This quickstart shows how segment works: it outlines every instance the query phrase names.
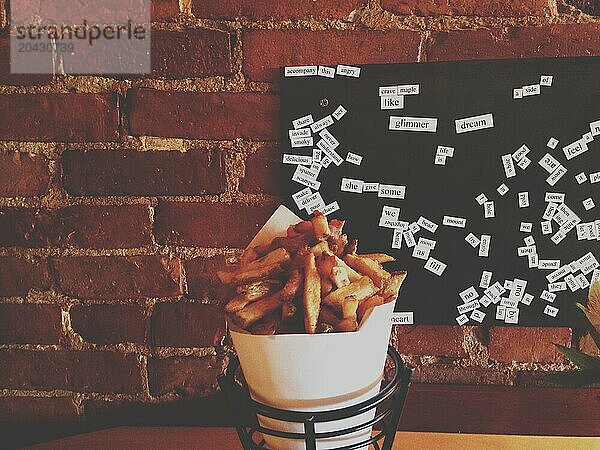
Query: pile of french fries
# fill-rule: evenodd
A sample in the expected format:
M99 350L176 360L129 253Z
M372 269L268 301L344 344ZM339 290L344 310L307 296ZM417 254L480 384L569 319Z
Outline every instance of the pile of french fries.
M358 241L348 242L347 235L343 234L344 221L334 219L330 221L318 211L314 211L312 221L303 221L289 227L286 236L274 238L270 244L248 249L241 256L239 264L228 270L218 271L217 275L222 283L235 288L235 296L225 305L225 311L238 326L254 334L349 332L356 331L362 319L370 308L395 300L406 275L406 271L388 272L381 265L395 260L387 254L357 254Z

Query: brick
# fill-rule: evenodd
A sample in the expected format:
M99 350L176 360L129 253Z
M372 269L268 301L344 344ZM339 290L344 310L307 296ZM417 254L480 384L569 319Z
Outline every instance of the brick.
M178 0L152 0L151 5L151 11L152 21L159 21L173 19L177 17L180 13Z
M225 255L217 255L209 258L195 258L184 263L185 267L187 285L190 296L194 298L201 299L206 297L212 300L224 300L230 298L229 289L220 282L216 274L217 270L222 270L227 264Z
M507 371L502 371L499 369L489 369L481 367L465 367L440 365L418 366L413 375L412 382L421 383L452 384L481 385L503 385L508 384L509 374Z
M523 327L492 327L489 332L489 349L490 359L500 362L533 362L548 363L565 361L558 351L554 347L554 343L566 346L570 346L572 331L568 328L545 328Z
M58 233L54 242L55 246L71 246L85 248L132 248L152 245L152 226L150 220L149 211L147 205L124 205L122 206L72 206L57 211L56 220L57 224L56 228Z
M33 141L50 142L54 141L67 142L106 141L117 141L119 136L119 120L116 94L101 94L72 93L68 94L0 94L0 140Z
M57 210L9 208L0 208L0 246L45 247L50 246L92 248L132 248L152 244L152 230L148 207L143 205L128 205L124 206L73 206Z
M271 19L280 20L289 19L322 18L347 20L352 11L367 4L367 0L297 0L293 2L281 0L192 0L192 13L199 18L226 19L234 19L244 17L254 20L266 20Z
M41 304L0 304L0 344L60 344L63 334L61 315L61 309L59 305Z
M87 351L72 351L62 350L54 351L0 350L0 367L4 367L0 374L0 388L8 389L63 390L71 390L77 392L115 393L132 394L142 392L142 379L138 355L131 354L124 355L119 353Z
M464 357L468 355L463 347L463 331L461 327L455 326L397 326L395 328L398 338L398 351L404 354L415 355L445 356L450 357Z
M552 370L530 370L532 371L523 370L517 371L515 375L515 385L523 387L535 388L544 387L558 387L565 386L553 377L562 373L570 373L567 377L570 383L568 387L580 387L584 386L593 389L600 389L600 382L589 384L589 378L585 377L577 377L577 374L581 374L579 370L568 369L564 372L559 372ZM570 376L572 372L574 376Z
M432 61L498 58L551 57L600 55L600 24L595 23L587 24L571 24L536 27L486 29L470 30L460 30L442 33L434 33L426 45L426 59Z
M155 211L155 233L157 241L162 244L215 247L229 246L234 247L245 247L264 224L276 208L272 205L253 205L209 203L178 203L166 202L159 204Z
M12 22L25 21L35 14L44 18L45 23L70 23L80 24L84 17L89 25L96 23L122 23L123 19L130 19L134 24L143 23L148 19L147 15L151 13L150 8L145 8L146 4L150 7L150 1L143 4L138 0L126 0L99 2L83 2L73 8L66 7L65 3L60 0L49 0L41 2L37 0L10 0Z
M248 156L245 163L245 176L241 181L240 186L242 191L246 193L253 193L275 195L282 195L284 184L282 174L281 154L276 146L269 145Z
M195 29L181 32L171 31L153 31L151 38L151 54L152 76L167 78L191 78L221 75L228 75L232 74L231 57L232 53L229 33L213 29Z
M315 64L330 65L338 64L341 60L344 64L363 64L413 62L417 61L421 36L420 32L404 30L382 31L369 30L343 31L328 30L324 31L296 30L252 30L244 33L244 73L253 81L276 81L280 66Z
M103 151L99 150L83 151L67 151L63 153L63 184L69 194L85 196L125 195L138 196L218 194L225 190L225 178L222 151L216 150L193 149L184 153L175 151Z
M181 264L180 259L155 256L103 257L71 257L53 258L52 264L56 273L58 289L62 292L73 297L85 299L91 298L99 299L139 298L148 297L169 297L181 295L183 291L183 283L181 271Z
M135 89L129 92L127 99L130 112L130 127L132 135L141 135L203 139L226 140L240 138L262 140L274 140L277 135L277 129L279 104L276 96L267 94L244 92L240 93L230 92L205 93L201 92L172 92L144 89Z
M42 196L48 192L50 179L48 163L44 156L29 153L6 151L0 153L0 196L7 197L15 197L19 196L23 197Z
M224 372L226 361L223 357L217 356L212 356L203 358L187 357L175 357L163 359L159 359L153 358L148 361L148 381L151 394L156 396L172 392L185 395L192 395L205 394L206 390L215 387L217 382L217 377Z
M43 85L50 83L53 78L53 66L51 53L39 53L36 57L36 63L41 65L43 60L47 74L12 74L10 67L10 36L6 34L0 37L0 85L22 86ZM2 2L0 2L0 28L2 23Z
M152 340L154 346L179 347L208 347L220 345L225 337L226 331L225 318L222 309L216 306L197 303L183 302L161 303L156 304L152 318Z
M445 15L472 16L510 16L549 15L552 13L549 0L458 0L451 0L443 2L432 0L382 0L382 7L387 10L396 14L405 15L430 16Z
M21 425L25 423L68 423L76 421L78 417L78 412L72 397L0 397L0 423L5 424L11 423Z
M98 344L112 344L128 342L145 344L146 326L147 321L144 310L140 305L108 304L95 304L91 305L74 305L70 310L71 323L73 330L81 336L85 341Z
M12 246L27 247L39 247L44 246L46 238L45 231L52 227L50 214L42 210L27 208L0 208L0 245L8 247Z
M17 257L0 257L0 296L25 296L31 289L46 290L50 288L50 280L47 262L44 260L40 262Z

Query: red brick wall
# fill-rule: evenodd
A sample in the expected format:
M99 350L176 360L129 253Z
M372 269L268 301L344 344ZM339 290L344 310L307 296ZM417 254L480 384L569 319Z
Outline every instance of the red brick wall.
M9 74L7 36L0 37L0 421L20 423L91 420L126 404L153 404L170 401L179 396L201 396L214 391L216 376L223 370L228 350L214 271L240 250L277 205L278 158L276 145L278 108L277 66L293 64L378 63L571 55L600 55L600 21L553 0L370 0L154 0L153 74L132 80L69 76L17 76ZM392 341L416 368L416 381L475 384L537 384L542 373L569 368L550 343L577 345L577 337L567 328L536 329L420 326L399 328ZM4 16L5 0L0 0L0 27Z

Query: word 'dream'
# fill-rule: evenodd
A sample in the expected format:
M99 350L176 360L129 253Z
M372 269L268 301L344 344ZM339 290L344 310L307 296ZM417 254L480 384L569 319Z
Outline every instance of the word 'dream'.
M438 119L436 118L412 117L406 117L390 116L389 126L389 130L424 132L436 132Z
M457 134L484 129L490 128L494 127L493 116L491 113L487 114L476 116L460 119L455 120L456 132Z

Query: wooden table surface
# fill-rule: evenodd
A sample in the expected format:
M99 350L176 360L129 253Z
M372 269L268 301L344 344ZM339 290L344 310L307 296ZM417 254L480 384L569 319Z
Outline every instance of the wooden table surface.
M113 450L158 449L178 450L191 449L222 450L242 450L234 428L153 427L120 427L71 437L29 447L28 450L83 450L108 449ZM525 436L459 434L439 433L405 432L399 431L396 435L393 450L526 450L591 450L600 449L600 438L587 437Z

